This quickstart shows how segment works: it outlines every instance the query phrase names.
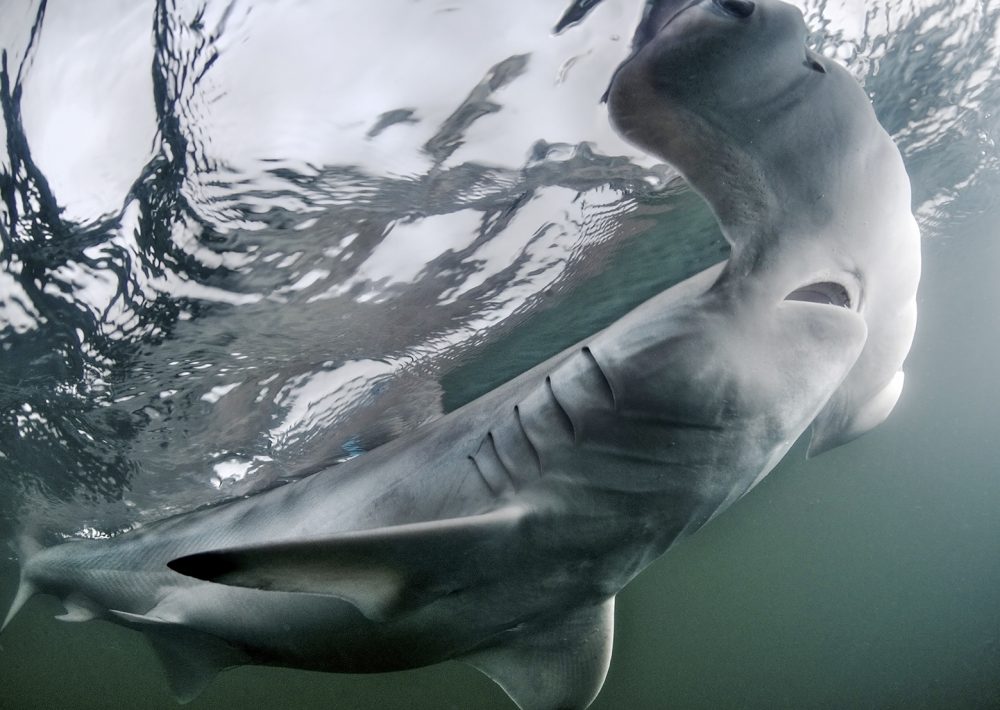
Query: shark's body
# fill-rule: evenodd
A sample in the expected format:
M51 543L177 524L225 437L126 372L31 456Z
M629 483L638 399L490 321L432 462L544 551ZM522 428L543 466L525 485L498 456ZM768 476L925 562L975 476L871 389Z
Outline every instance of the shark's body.
M676 164L711 203L733 248L733 257L648 301L615 324L453 413L343 465L263 494L156 523L107 541L74 542L24 555L21 588L7 621L33 592L62 597L71 621L102 617L144 630L164 661L179 698L191 697L221 668L250 662L348 673L388 671L457 659L472 663L498 682L522 709L586 708L600 690L610 658L614 597L634 576L682 536L693 532L759 482L814 420L814 447L834 446L879 422L894 405L902 379L896 374L909 347L919 258L905 174L895 148L875 120L864 94L842 69L799 66L806 81L835 79L831 139L816 135L796 146L837 164L817 184L783 181L768 126L750 129L750 149L697 112L703 108L647 82L671 51L658 43L678 23L725 33L763 21L766 58L792 44L804 54L802 18L791 7L769 0L744 17L745 0L725 6L708 1L669 8L653 7L636 52L617 74L610 93L612 116L625 134ZM869 173L861 154L875 157L885 202L854 195L856 183ZM810 95L798 91L779 96L791 112L810 111ZM719 176L740 180L753 189L716 184ZM711 81L719 67L708 62L700 81ZM663 138L661 121L683 138ZM716 149L708 154L691 150L700 141Z

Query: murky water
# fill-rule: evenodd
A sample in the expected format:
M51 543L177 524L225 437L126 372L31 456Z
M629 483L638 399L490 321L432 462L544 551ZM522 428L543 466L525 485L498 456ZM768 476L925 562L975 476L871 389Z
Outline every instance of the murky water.
M600 100L614 67L627 55L641 0L578 3L561 32L553 31L570 2L149 2L43 3L8 0L0 6L2 144L0 159L0 533L6 539L25 526L41 527L50 537L103 535L223 498L249 493L355 455L477 395L617 318L635 304L725 256L724 244L707 209L673 175L614 136ZM620 596L614 661L597 708L807 707L980 708L1000 706L1000 426L998 269L1000 265L1000 4L991 2L806 5L814 47L846 63L871 95L880 119L899 144L912 179L925 253L919 324L902 401L888 421L871 435L811 461L797 450L741 503L652 567ZM175 707L152 654L138 634L100 622L60 625L58 603L32 601L1 639L0 707L29 708ZM449 665L399 674L361 678L248 667L223 674L193 707L511 708L501 691L468 667ZM0 570L0 600L12 598L17 566L12 555Z

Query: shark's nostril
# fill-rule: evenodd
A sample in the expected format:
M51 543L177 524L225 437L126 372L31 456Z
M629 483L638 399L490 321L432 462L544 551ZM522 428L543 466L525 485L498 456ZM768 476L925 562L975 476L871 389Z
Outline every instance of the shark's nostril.
M755 3L750 0L714 0L715 5L731 16L742 19L748 18L755 11Z

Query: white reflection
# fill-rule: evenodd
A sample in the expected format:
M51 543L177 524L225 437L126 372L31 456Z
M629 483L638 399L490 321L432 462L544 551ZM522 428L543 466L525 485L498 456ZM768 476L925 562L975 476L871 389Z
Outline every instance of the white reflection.
M252 29L246 36L223 35L218 71L227 77L226 92L213 103L205 128L220 155L297 158L315 163L359 165L372 175L419 175L431 167L431 157L422 150L466 95L501 61L518 54L530 55L530 70L496 97L503 108L481 120L452 160L519 167L538 138L554 141L598 140L612 154L635 154L611 132L597 107L612 68L628 54L628 42L642 2L602 3L583 24L554 37L550 30L567 5L563 0L514 4L499 0L463 5L384 0L376 3L278 4L255 6ZM369 136L379 117L397 111L412 112L412 117ZM578 61L559 84L561 69L572 58ZM248 121L247 106L256 107Z
M207 392L201 396L201 400L214 404L231 391L240 385L238 382L225 385L221 385L213 387Z
M237 3L226 13L226 3L179 3L171 12L174 41L193 72L206 71L196 82L189 76L177 87L182 129L190 132L202 177L188 187L199 208L232 228L254 229L227 208L227 185L240 183L246 174L260 191L288 189L268 174L286 165L306 175L311 166L352 165L374 176L424 176L443 156L451 166L465 161L520 169L537 140L574 144L590 140L599 152L650 161L613 134L599 101L614 68L626 55L643 0L601 3L582 23L554 36L550 31L566 8L567 0L512 3L500 0L462 5L391 0L369 3ZM51 3L24 89L22 113L33 156L71 220L85 222L116 211L153 152L157 121L153 103L153 3L104 0L96 3ZM447 155L433 155L427 147L493 67L518 54L526 57L528 69L476 105L486 112L468 126ZM274 203L250 196L241 200L245 208L270 209ZM309 205L286 194L284 207L299 212Z
M603 191L587 192L588 198L579 198L576 191L561 187L547 187L538 190L531 200L521 207L506 227L465 259L466 263L473 264L477 267L460 285L443 296L440 303L452 302L515 264L519 264L516 276L510 282L512 287L505 290L496 300L512 301L520 305L524 299L553 283L567 265L570 255L578 246L594 237L592 230L580 229L585 220L584 214L592 202L603 203L601 198L593 199ZM605 196L620 204L621 195L614 191L606 191ZM490 316L491 322L497 317L495 313Z
M15 278L9 273L5 271L0 271L0 292L3 296L0 300L0 330L10 327L15 333L22 334L37 327L40 315L34 307L29 297ZM9 343L5 343L5 347L9 347Z
M396 367L390 362L370 360L348 362L332 370L325 370L312 374L293 378L275 398L275 403L287 410L284 419L276 426L271 429L269 435L274 442L280 444L316 426L318 420L334 416L350 405L364 400L377 377L391 375Z
M71 2L49 3L39 44L30 67L30 81L24 81L22 114L34 160L40 167L70 220L88 222L102 215L118 213L129 189L151 155L156 126L151 75L153 53L150 32L153 3L149 1L104 0L81 3Z
M395 222L385 237L350 279L312 300L349 294L360 285L376 286L383 288L399 283L413 282L426 267L428 263L449 251L457 251L471 245L478 235L483 214L474 210L461 210L451 213ZM349 237L341 242L340 249L345 248L353 239Z

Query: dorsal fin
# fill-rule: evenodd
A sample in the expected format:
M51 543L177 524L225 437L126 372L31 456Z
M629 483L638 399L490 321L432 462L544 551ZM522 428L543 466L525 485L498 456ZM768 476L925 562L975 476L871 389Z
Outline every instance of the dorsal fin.
M575 610L553 622L530 630L512 632L512 637L496 646L474 652L458 659L475 667L496 682L522 710L581 710L589 706L602 688L610 662L613 637L614 597L599 605Z

